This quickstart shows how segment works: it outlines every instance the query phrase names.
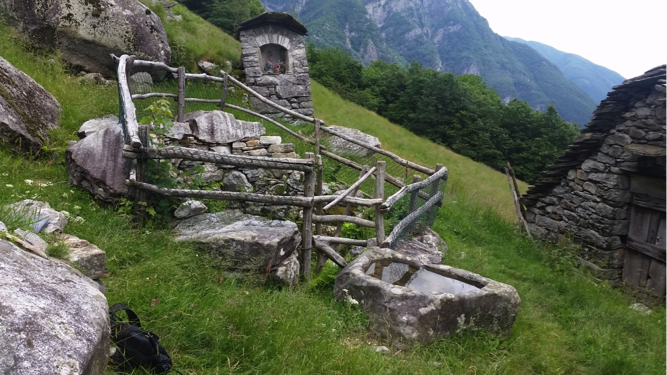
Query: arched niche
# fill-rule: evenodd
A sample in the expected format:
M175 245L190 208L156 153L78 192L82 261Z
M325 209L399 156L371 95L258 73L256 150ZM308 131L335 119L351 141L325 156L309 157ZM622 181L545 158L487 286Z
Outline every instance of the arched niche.
M266 44L260 47L260 68L263 74L280 74L291 73L291 67L288 50L279 44Z

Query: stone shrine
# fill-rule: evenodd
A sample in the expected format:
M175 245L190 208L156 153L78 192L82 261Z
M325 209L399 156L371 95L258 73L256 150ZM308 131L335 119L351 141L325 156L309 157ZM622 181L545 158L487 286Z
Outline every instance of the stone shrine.
M281 12L269 12L244 22L239 26L238 37L241 43L242 53L241 61L246 77L246 85L258 93L277 104L301 114L308 116L313 116L313 107L306 55L305 37L307 30L301 23L287 13ZM251 96L251 101L254 107L259 113L292 121L291 117Z

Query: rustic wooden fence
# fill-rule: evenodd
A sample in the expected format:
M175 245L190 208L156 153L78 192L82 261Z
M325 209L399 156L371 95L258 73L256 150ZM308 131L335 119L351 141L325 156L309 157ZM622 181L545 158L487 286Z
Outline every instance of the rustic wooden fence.
M364 227L374 228L377 242L381 247L391 247L419 217L427 217L426 222L431 224L443 197L444 184L447 178L447 169L440 165L434 170L406 160L390 152L341 134L325 126L321 120L303 115L274 103L221 70L222 77L186 73L184 68L174 68L162 63L138 60L132 56L124 55L120 57L112 56L118 64L118 84L120 103L120 119L126 139L122 157L137 160L134 178L127 179L127 185L136 188L135 200L145 201L147 192L167 196L255 202L279 205L291 205L303 208L302 247L302 272L306 279L310 279L313 247L318 253L316 272L320 271L327 258L342 268L348 263L332 248L331 244L341 244L367 246L369 241L340 237L343 223L352 223ZM186 102L214 103L221 110L228 108L247 113L272 124L298 139L314 147L314 153L306 153L305 159L295 159L223 154L182 147L161 147L151 146L149 140L149 126L139 126L133 101L156 97L173 98L177 103L176 121L183 120ZM180 159L244 167L299 171L304 173L304 196L278 196L252 193L162 188L148 183L146 179L146 164L149 159ZM423 182L420 175L415 175L412 184L406 185L401 178L385 173L386 161L380 160L371 168L327 150L320 140L324 132L369 150L405 168L427 176ZM303 136L271 118L247 109L226 102L230 83L265 103L295 118L315 125L314 139ZM130 73L133 68L144 68L157 69L174 76L178 82L178 93L156 93L132 94L130 88ZM322 156L360 172L359 179L339 195L323 195ZM185 97L186 80L200 80L221 83L220 100ZM397 202L406 197L410 199L408 215L395 225L391 233L385 237L385 216ZM356 194L360 185L374 176L376 189L372 198L358 198ZM355 206L373 207L374 220L366 220L350 214ZM339 204L346 204L342 215L325 215L324 212ZM400 189L397 193L385 200L385 186L386 182ZM322 224L338 224L332 236L323 236ZM418 206L420 200L425 202Z

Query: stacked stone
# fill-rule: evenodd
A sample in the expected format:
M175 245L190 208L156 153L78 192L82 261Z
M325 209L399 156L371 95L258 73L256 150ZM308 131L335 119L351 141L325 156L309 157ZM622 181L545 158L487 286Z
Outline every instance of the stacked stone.
M542 240L557 241L567 236L582 246L578 250L578 263L589 268L597 277L608 280L620 280L622 271L625 237L628 233L631 197L629 174L639 172L645 175L665 177L665 65L616 86L596 110L591 121L574 142L527 192L521 199L521 203L527 207L526 219L532 232Z
M261 156L281 158L300 158L295 152L295 148L294 144L283 144L280 136L263 136L261 137L246 139L235 142L231 145L232 153L235 154L243 154L251 156Z
M253 29L240 31L239 35L242 51L242 61L246 78L246 85L264 97L281 106L306 116L313 116L313 106L309 76L304 35L276 25L266 25ZM264 73L261 68L260 57L260 48L268 44L276 44L285 48L289 54L287 73L281 74ZM291 120L291 116L284 114L277 109L266 104L251 96L251 102L258 112L273 117Z

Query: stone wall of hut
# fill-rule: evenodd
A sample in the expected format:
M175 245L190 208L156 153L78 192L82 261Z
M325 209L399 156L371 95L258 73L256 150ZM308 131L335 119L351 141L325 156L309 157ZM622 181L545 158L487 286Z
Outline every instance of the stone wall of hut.
M628 233L632 195L630 189L631 175L653 176L665 179L665 83L663 66L661 80L654 78L648 86L646 77L629 80L617 87L597 109L591 121L581 135L543 176L520 200L527 207L526 219L532 232L539 238L553 242L566 238L577 244L577 257L579 264L589 268L595 276L607 280L621 280L625 244Z

